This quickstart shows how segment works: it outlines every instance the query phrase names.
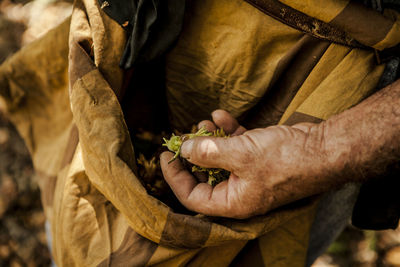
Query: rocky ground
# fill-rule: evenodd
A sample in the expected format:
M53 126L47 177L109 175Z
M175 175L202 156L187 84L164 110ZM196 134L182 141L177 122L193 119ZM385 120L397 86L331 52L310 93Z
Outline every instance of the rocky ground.
M0 101L0 266L10 266L14 267L23 266L50 266L50 258L44 226L45 221L40 202L40 194L35 181L35 176L29 156L25 146L15 129L8 121L2 111L3 107ZM9 56L59 23L71 13L71 1L27 0L7 0L0 2L0 63ZM366 267L373 266L400 266L400 229L393 231L361 231L349 226L325 254L318 259L313 267L354 266Z

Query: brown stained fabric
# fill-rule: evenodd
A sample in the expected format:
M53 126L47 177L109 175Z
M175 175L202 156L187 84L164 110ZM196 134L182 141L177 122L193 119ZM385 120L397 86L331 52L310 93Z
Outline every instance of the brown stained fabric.
M98 267L115 266L145 266L148 262L158 246L157 243L152 242L149 240L142 237L135 232L130 228L128 228L125 234L124 239L118 249L110 254L109 257L99 264Z
M235 267L249 266L256 267L261 266L265 266L260 249L258 239L254 239L256 240L250 240L243 249L237 256L233 261L230 266Z
M160 243L162 245L175 247L192 248L198 248L204 245L209 237L211 230L211 223L198 218L186 215L169 212Z
M368 46L372 46L383 40L392 27L395 22L383 16L375 10L368 8L360 4L353 1L348 4L341 13L336 16L330 23L331 24L340 28L345 31L349 34L354 38L363 44Z
M284 125L292 126L292 125L303 122L315 123L319 123L323 121L322 119L309 115L299 112L294 112L284 123Z
M71 163L74 154L79 141L79 135L77 127L74 124L70 132L70 136L68 141L67 148L65 152L64 157L61 164L61 169L62 169L70 163Z
M80 43L73 43L70 47L70 59L69 63L70 63L69 72L71 88L72 90L73 86L73 85L76 81L77 80L96 68L91 58Z
M362 47L361 45L344 31L322 21L315 18L310 17L294 9L275 0L244 0L251 4L263 12L272 17L294 28L304 32L318 38L336 43L343 45L354 47Z
M93 48L94 46L92 38L90 26L87 21L87 15L85 11L85 4L81 1L75 1L73 9L73 13L71 19L71 23L70 27L72 32L69 37L69 81L70 89L71 91L77 79L81 78L95 68L95 65L93 61Z
M265 127L277 124L288 106L307 77L314 67L318 62L330 44L329 42L319 40L309 35L304 35L303 37L289 53L285 57L281 59L275 72L274 77L278 81L271 81L272 87L260 102L250 113L248 117L253 119L246 119L247 124L245 125L249 128Z
M206 247L200 250L193 258L185 264L189 267L206 266L229 266L236 257L241 250L245 247L248 242L247 240L241 240L237 241L233 241L228 243L225 243L219 246Z

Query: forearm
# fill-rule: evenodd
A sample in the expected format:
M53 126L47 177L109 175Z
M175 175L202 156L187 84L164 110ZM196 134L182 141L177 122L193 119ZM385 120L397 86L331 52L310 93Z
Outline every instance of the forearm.
M400 158L400 80L399 80L366 99L356 106L340 114L329 119L321 125L324 138L324 145L329 163L333 169L342 174L343 178L352 180L361 181L376 176L385 172L389 166L396 164Z

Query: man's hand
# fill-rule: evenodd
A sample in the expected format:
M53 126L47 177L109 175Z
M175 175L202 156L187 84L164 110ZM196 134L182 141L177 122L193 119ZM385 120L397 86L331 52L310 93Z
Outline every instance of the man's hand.
M187 208L207 215L243 218L263 213L287 203L318 193L323 192L350 181L359 181L378 176L397 166L400 158L400 79L394 83L381 90L354 107L319 124L302 123L292 126L277 126L246 131L226 111L215 111L212 115L214 122L208 121L199 123L211 130L217 126L232 134L231 138L200 137L185 142L182 147L182 156L195 164L205 167L223 168L232 172L230 178L214 187L204 183L200 183L177 161L167 165L172 153L163 153L161 159L161 166L165 178L178 198Z
M228 138L206 137L199 137L184 142L181 152L182 156L192 163L203 167L214 168L222 168L231 171L229 179L213 187L206 183L201 183L177 160L169 164L167 163L174 155L169 152L164 152L161 157L161 166L166 180L180 201L189 209L206 215L239 218L246 218L253 215L263 214L276 207L322 191L325 186L317 180L327 165L324 150L324 140L318 131L319 127L315 124L300 124L292 127L284 126L277 126L247 131L228 113L222 110L217 110L212 113L213 122L205 121L199 123L199 127L205 126L209 131L214 130L218 127L223 129L232 136Z

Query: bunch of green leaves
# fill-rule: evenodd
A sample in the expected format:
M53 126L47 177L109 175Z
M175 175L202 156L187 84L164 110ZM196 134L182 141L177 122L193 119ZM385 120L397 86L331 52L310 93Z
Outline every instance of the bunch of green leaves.
M168 162L170 163L180 157L181 147L184 141L197 137L205 136L224 137L226 138L230 136L225 134L224 130L222 128L212 132L207 131L203 126L197 132L188 134L181 135L177 135L173 134L170 139L163 138L164 142L163 146L166 146L170 151L175 153L174 157ZM194 173L197 172L205 174L208 178L208 184L214 186L219 183L229 178L230 172L226 170L218 168L207 168L195 165L193 165L190 172Z

